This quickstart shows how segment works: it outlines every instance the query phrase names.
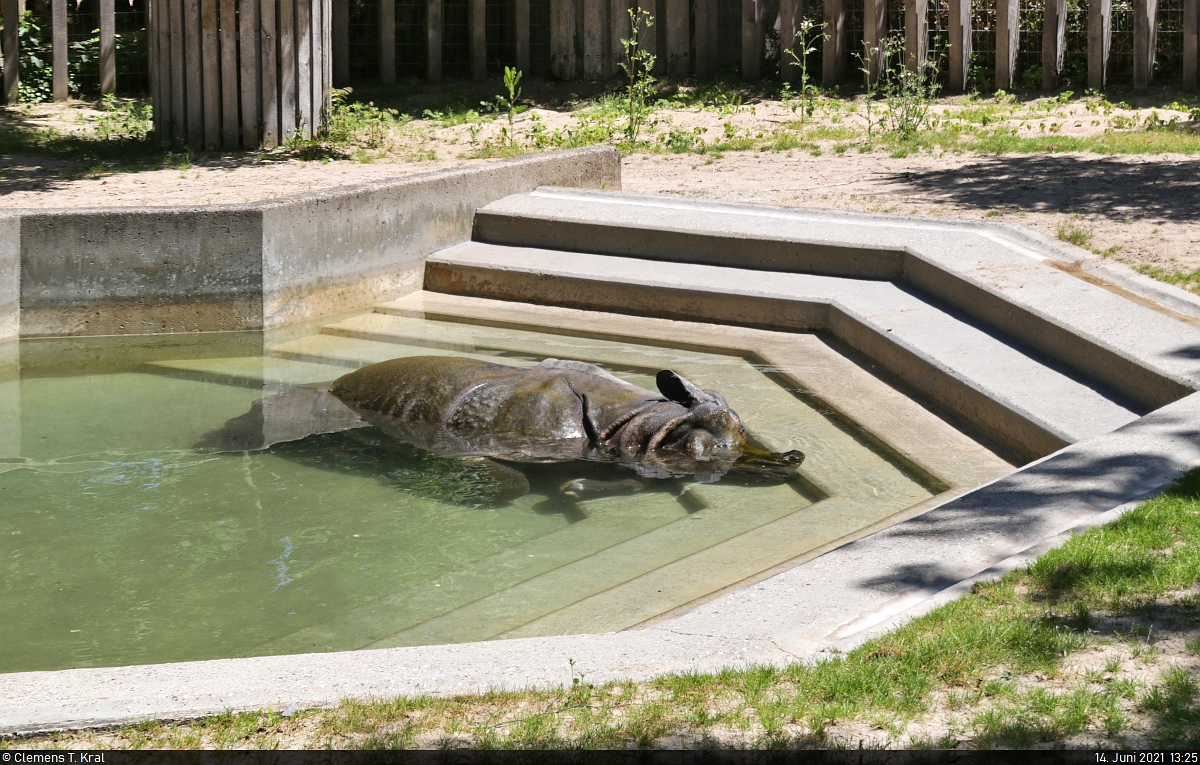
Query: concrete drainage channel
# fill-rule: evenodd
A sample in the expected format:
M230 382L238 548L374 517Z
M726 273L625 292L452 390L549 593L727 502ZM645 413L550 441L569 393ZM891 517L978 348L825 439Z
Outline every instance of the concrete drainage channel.
M371 256L325 262L318 250L345 246L345 226L362 227L387 204L401 204L395 185L326 195L298 200L342 212L322 222L306 281L288 275L302 245L291 246L289 262L254 210L238 207L248 224L250 286L205 292L222 327L257 328L378 304L374 313L325 328L331 334L368 333L392 316L422 316L645 337L688 337L770 359L788 354L789 338L824 338L831 365L844 364L843 413L943 480L949 491L852 536L838 539L624 632L533 637L470 643L5 675L0 695L0 732L15 733L262 708L292 708L411 693L456 693L569 683L573 666L596 682L749 663L785 664L848 648L963 592L973 580L1009 569L1080 528L1108 520L1200 460L1200 327L1200 305L1185 293L1112 270L1075 278L1070 253L1028 230L874 215L844 215L535 186L564 181L610 189L620 185L616 153L601 148L491 165L478 173L501 184L472 183L471 170L403 180L408 200L436 187L457 214L426 237L438 215L386 214L397 224L356 234ZM79 297L56 319L46 266L19 235L21 324L39 334L81 334L80 316L102 328L136 313L143 327L188 314L188 294L157 294L158 314L132 293L114 310ZM890 385L917 399L994 449L989 453L908 398L846 394ZM225 214L213 207L171 213L190 227ZM69 275L78 295L91 294L85 281L110 279L100 270ZM12 259L13 236L0 239L0 278L9 278L2 258ZM920 450L934 432L946 434L943 449ZM206 284L235 284L230 274L212 273ZM352 284L373 285L350 307ZM836 397L835 380L813 394ZM1025 465L1012 471L995 453ZM3 219L4 233L25 226Z

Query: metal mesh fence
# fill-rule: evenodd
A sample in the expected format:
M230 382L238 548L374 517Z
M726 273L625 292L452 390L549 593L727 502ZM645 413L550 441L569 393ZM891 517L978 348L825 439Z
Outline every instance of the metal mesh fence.
M464 78L470 76L470 51L469 0L443 0L443 58L442 63L444 76L452 78Z
M380 44L378 28L379 8L379 0L351 0L349 7L349 19L348 28L350 75L353 82L373 81L378 79L380 59Z
M146 0L115 0L114 24L116 55L116 85L118 94L133 97L144 96L149 90L149 72ZM74 97L91 99L99 96L100 75L99 70L99 20L97 0L81 0L76 3L68 2L68 53L70 94ZM39 56L49 68L50 57L51 17L49 3L30 3L27 9L33 12L42 32L39 48Z
M426 27L426 0L396 0L395 13L395 59L398 78L420 78L426 75L427 61L428 37Z
M550 49L550 0L530 0L530 68L533 75L541 77L549 76L550 71L551 54Z
M486 0L486 58L488 71L493 73L502 72L505 65L512 65L515 60L515 26L514 21L515 9L511 0Z
M717 43L717 68L722 71L735 71L740 69L741 63L741 0L717 0L717 22L718 26Z

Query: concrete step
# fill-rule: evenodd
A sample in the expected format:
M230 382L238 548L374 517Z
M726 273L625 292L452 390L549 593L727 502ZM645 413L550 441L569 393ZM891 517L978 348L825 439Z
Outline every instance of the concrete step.
M1058 246L1035 233L1002 224L808 210L576 189L543 188L497 200L476 212L473 240L488 243L760 270L895 281L918 290L1141 403L1147 412L1183 397L1200 386L1200 370L1193 354L1179 351L1200 344L1200 329L1128 298L1130 293L1080 279L1050 264L1064 262Z
M469 242L435 253L426 264L426 289L436 292L666 317L806 331L827 331L864 354L878 366L1028 459L1037 459L1076 441L1104 434L1135 420L1141 413L1137 404L936 302L907 287L889 282L804 274L761 271Z

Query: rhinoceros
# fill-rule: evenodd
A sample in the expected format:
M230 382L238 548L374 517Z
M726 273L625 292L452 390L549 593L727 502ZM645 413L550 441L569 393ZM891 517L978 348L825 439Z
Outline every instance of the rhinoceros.
M803 455L795 450L779 456L755 447L747 439L742 421L719 392L701 389L669 369L657 373L658 394L631 384L594 365L578 361L547 359L532 367L518 368L475 359L443 356L416 356L372 364L335 380L328 392L368 422L391 435L444 456L495 458L518 462L563 461L573 459L614 460L649 478L692 476L699 480L714 480L730 470L768 474L784 480L794 477Z
M256 402L250 410L204 438L196 447L210 452L272 449L302 463L374 476L400 487L440 495L452 501L508 501L530 491L555 495L568 503L599 496L661 490L682 497L688 483L712 482L734 473L741 482L785 482L796 478L804 455L796 450L776 455L750 443L741 420L719 392L701 389L669 369L657 373L658 394L631 384L590 363L553 359L523 368L452 356L404 357L369 365L329 383L294 388ZM344 464L321 457L324 452L342 454Z

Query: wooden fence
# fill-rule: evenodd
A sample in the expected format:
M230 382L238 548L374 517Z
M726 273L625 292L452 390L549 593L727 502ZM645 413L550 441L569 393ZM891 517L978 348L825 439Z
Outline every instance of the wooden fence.
M629 37L629 10L644 11L654 20L644 46L659 59L658 71L669 76L710 77L727 58L725 48L733 26L740 50L740 73L745 80L761 77L765 41L778 29L780 77L794 82L800 71L788 54L802 19L815 17L829 36L821 46L821 79L828 86L859 78L857 58L865 49L882 49L888 36L897 34L894 15L902 15L903 56L911 68L928 57L935 32L928 23L936 14L939 19L938 40L945 54L943 74L953 92L967 89L972 59L972 21L983 8L969 0L822 0L819 6L802 0L734 0L735 15L727 13L731 0L540 0L531 2L546 7L547 73L561 80L599 80L620 74L621 40ZM384 85L396 82L398 68L415 75L413 60L397 61L397 51L421 49L421 73L431 82L442 80L448 53L467 46L469 64L454 63L475 79L483 79L496 62L488 58L498 32L488 20L497 0L381 0L372 7L378 78ZM1021 84L1018 51L1040 50L1043 88L1058 88L1066 51L1069 9L1066 0L1044 0L1039 35L1022 29L1022 0L993 0L986 4L988 18L994 18L995 85L1002 89ZM1107 83L1113 28L1113 0L1085 0L1089 87L1102 87ZM1150 83L1155 59L1158 0L1134 0L1133 45L1133 82L1142 88ZM506 61L522 71L538 70L540 61L531 61L533 26L530 0L507 0ZM1181 65L1184 85L1194 88L1198 82L1197 38L1200 31L1200 0L1183 0ZM334 0L334 37L335 83L349 85L351 64L348 16L349 0ZM449 35L463 36L447 19L451 8L465 17L467 41L450 43ZM883 55L866 56L873 76L880 75Z
M276 144L295 135L312 136L324 124L332 81L331 33L332 15L330 0L152 0L150 20L150 45L155 132L159 136L182 139L193 147L234 149Z
M3 33L0 37L0 50L3 54L4 79L3 86L3 101L8 104L17 103L19 90L19 57L18 26L15 22L25 11L25 0L0 0L0 15L4 20ZM68 13L67 0L50 0L50 20L52 47L52 95L55 100L66 100L68 96ZM99 0L99 85L101 94L116 93L115 7L113 0Z
M843 0L824 0L807 8L804 0L378 0L371 33L378 48L377 78L386 85L397 81L397 31L420 43L421 71L430 82L440 81L447 70L446 51L463 50L462 72L480 80L487 75L495 35L504 34L505 62L529 73L532 49L541 44L547 73L562 80L600 80L620 75L621 40L630 36L629 11L645 12L655 23L644 37L645 47L659 59L659 72L672 76L712 77L733 50L745 80L760 78L769 19L779 27L781 78L794 81L799 74L786 51L805 17L821 20L827 38L821 45L821 79L827 86L858 79L854 54L882 46L889 35L904 37L904 57L910 68L927 59L935 35L947 49L946 70L952 92L967 89L971 57L972 21L982 9L970 0L889 0ZM320 130L327 110L330 86L351 84L351 0L150 0L148 25L151 91L157 135L183 140L197 148L239 148L273 144ZM1040 16L1040 36L1030 33L1021 0L992 0L995 87L1007 89L1019 84L1020 60L1029 66L1029 51L1040 51L1042 87L1058 87L1066 49L1069 12L1066 0L1045 0L1032 11ZM1113 37L1113 0L1085 0L1086 33L1072 32L1074 50L1086 46L1088 86L1100 89L1107 84ZM1156 56L1159 0L1132 0L1132 76L1136 87L1150 84ZM1178 0L1175 28L1183 32L1177 60L1185 87L1196 88L1200 79L1200 0ZM19 52L16 23L26 0L0 0L5 102L17 100ZM53 43L53 97L67 98L67 0L49 0ZM99 92L117 89L112 0L97 0L99 13ZM499 2L509 19L502 33L488 19ZM868 56L872 76L880 75L881 56ZM937 15L939 30L930 30L930 19Z

